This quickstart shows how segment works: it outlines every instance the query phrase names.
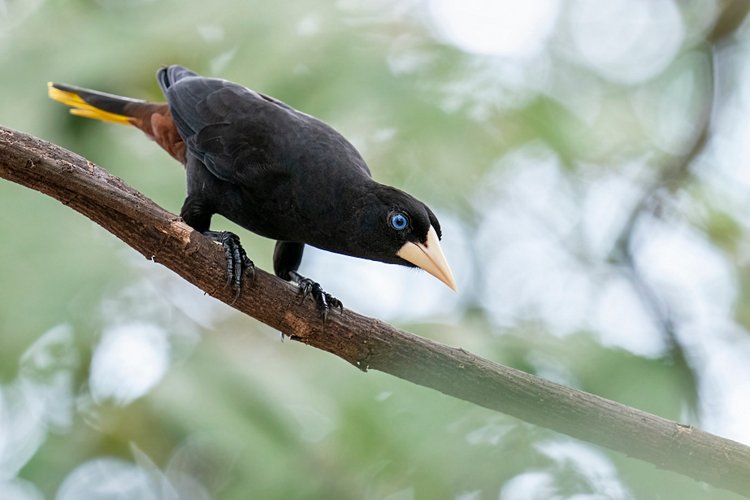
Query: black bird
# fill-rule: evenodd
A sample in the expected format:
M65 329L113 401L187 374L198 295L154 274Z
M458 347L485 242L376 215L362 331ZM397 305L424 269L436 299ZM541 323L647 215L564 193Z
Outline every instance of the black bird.
M340 134L327 124L276 99L225 80L203 77L181 66L174 65L158 70L157 80L168 103L151 103L57 83L48 83L49 97L72 107L71 114L138 127L186 167L187 195L180 215L189 226L223 245L227 258L228 281L240 292L243 270L254 268L234 233L210 231L211 215L218 214L259 235L277 240L273 258L275 274L283 279L296 282L305 296L311 294L324 315L330 307L341 307L341 302L322 290L319 284L298 274L305 244L338 253L388 263L422 268L455 290L455 282L439 244L441 229L437 218L426 205L403 191L375 182L366 163L356 149Z

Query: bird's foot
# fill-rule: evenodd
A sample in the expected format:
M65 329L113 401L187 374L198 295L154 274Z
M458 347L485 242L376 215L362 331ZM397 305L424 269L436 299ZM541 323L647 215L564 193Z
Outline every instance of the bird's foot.
M291 271L290 275L292 279L299 287L302 302L308 296L312 296L325 322L327 318L328 312L332 309L338 309L343 313L343 304L339 299L324 291L318 283L301 275L295 271Z
M226 285L235 289L235 301L239 298L242 288L243 272L249 269L251 282L254 277L255 268L254 264L247 256L245 251L241 245L239 238L236 234L226 231L206 231L203 234L214 241L221 244L224 250L227 262L227 276Z

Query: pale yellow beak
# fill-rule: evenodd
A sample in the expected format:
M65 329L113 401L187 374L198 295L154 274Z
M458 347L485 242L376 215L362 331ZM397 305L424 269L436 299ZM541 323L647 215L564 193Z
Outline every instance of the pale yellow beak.
M424 244L408 242L400 248L396 255L433 275L453 290L457 292L457 287L451 271L445 258L439 243L439 239L436 232L431 226L427 235L427 240Z

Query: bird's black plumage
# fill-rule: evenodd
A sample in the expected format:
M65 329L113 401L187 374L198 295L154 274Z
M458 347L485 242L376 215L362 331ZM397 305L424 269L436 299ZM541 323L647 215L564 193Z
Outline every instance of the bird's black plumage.
M224 244L231 264L240 271L249 264L236 238L209 231L211 218L216 213L257 234L277 240L274 256L274 271L281 278L295 281L307 292L312 292L322 309L340 304L316 284L296 273L306 244L334 252L389 263L423 267L450 286L455 287L437 242L441 235L440 224L431 210L424 204L403 191L375 182L365 161L354 147L332 127L275 99L225 80L202 77L180 66L171 66L158 71L157 78L167 101L167 108L145 109L153 104L130 100L125 104L106 103L103 94L67 86L52 87L68 92L97 109L117 109L185 164L187 175L187 196L180 214L187 224ZM184 145L164 144L162 122L175 128ZM420 251L439 264L436 271L423 262ZM101 119L94 111L76 113ZM83 107L54 96L51 88L50 95L72 106Z

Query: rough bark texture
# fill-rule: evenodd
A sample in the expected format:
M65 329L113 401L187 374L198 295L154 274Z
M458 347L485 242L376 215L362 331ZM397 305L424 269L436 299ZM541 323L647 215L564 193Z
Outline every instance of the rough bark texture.
M89 161L60 147L22 133L0 127L0 176L52 196L96 222L149 259L164 265L212 296L280 331L291 338L337 355L363 370L375 369L512 416L652 463L657 466L745 495L750 491L750 447L590 394L563 386L478 357L461 349L449 347L397 329L383 322L345 310L343 314L332 312L324 328L311 301L300 303L296 287L258 269L252 286L234 303L234 293L225 286L225 261L222 249L187 226L181 220Z

